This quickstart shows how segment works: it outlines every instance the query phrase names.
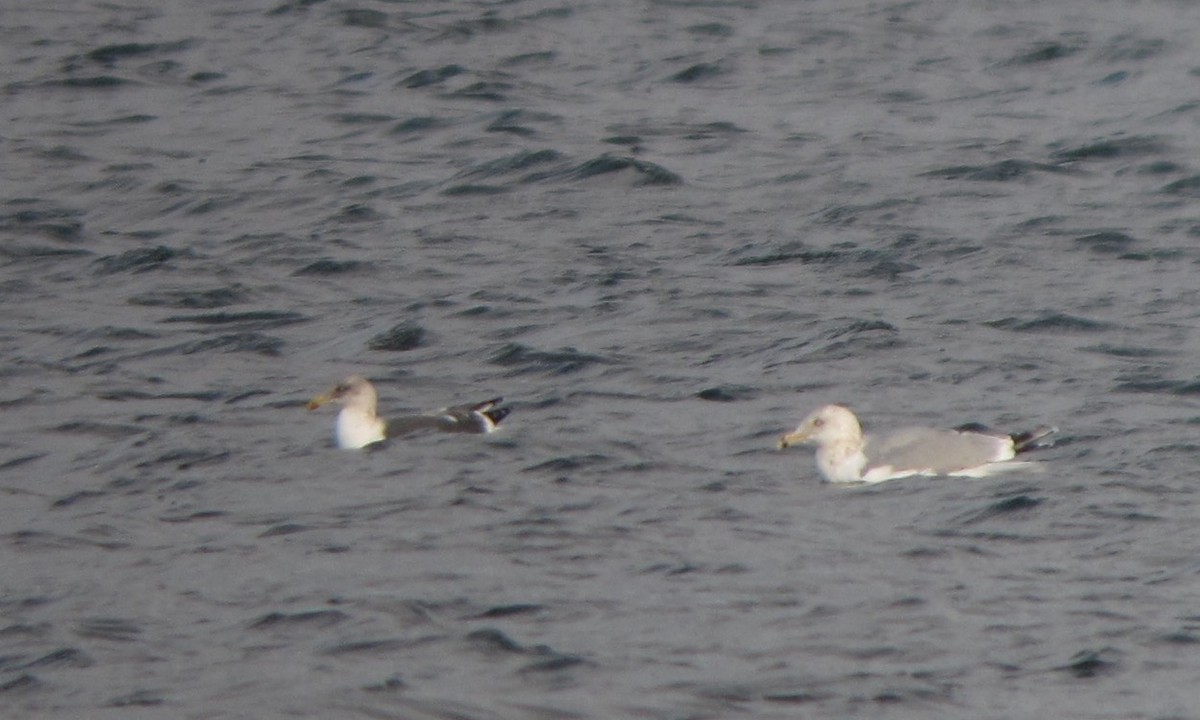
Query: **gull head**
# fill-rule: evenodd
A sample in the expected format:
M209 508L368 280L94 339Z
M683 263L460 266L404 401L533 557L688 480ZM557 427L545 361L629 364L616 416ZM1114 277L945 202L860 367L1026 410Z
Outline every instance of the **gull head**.
M328 392L315 397L307 404L307 408L311 411L330 403L336 403L348 408L374 415L377 399L376 391L369 381L359 375L351 375L339 383Z
M784 435L778 442L779 449L784 449L796 444L813 444L821 446L833 443L848 441L854 442L861 439L862 431L857 417L848 408L837 405L826 405L810 413L795 430Z

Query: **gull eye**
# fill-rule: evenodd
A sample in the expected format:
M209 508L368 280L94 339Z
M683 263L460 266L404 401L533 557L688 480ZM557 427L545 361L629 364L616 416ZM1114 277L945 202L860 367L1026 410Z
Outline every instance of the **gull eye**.
M825 420L822 418L815 418L812 423L814 427L821 427L825 424Z

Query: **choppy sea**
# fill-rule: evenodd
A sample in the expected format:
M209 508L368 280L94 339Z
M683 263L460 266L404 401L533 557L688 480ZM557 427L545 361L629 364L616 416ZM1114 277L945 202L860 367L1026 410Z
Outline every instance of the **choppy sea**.
M730 718L1196 718L1200 699L1200 332L1200 5L1184 0L1013 2L773 0L301 0L182 2L62 0L0 8L0 716L15 718L359 718L409 720L722 720ZM849 404L868 425L1060 426L1059 445L1039 453L1040 471L976 480L911 478L859 489L822 484L808 450L775 451L774 441L817 404ZM376 381L385 415L504 395L515 412L489 437L421 436L356 454L332 447L332 414L305 412L305 400L353 371Z

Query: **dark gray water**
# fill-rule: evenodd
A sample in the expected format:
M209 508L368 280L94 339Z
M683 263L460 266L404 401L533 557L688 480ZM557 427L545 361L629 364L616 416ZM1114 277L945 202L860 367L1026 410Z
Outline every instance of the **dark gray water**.
M1197 494L1200 283L1200 7L1188 2L867 3L762 1L298 2L63 2L0 10L0 278L4 317L0 330L0 709L10 718L792 718L1192 718L1200 692L1200 529ZM1045 471L970 482L913 478L856 490L821 484L809 451L775 452L774 439L814 406L834 400L853 406L870 426L980 422L1014 430L1054 422L1063 441L1040 456ZM306 414L304 401L350 371L376 379L385 409L400 412L503 394L516 406L504 432L486 438L420 437L361 454L331 448L332 414Z

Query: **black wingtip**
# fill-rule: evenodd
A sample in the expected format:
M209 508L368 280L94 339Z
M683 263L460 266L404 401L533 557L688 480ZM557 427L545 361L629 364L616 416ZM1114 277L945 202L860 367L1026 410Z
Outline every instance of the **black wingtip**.
M1055 441L1052 438L1048 440L1046 439L1058 432L1058 427L1044 427L1031 431L1016 433L1011 435L1015 452L1020 453L1053 446Z
M493 425L497 425L512 412L510 407L493 407L489 409L479 411L491 421ZM500 402L501 398L497 398L492 404Z

